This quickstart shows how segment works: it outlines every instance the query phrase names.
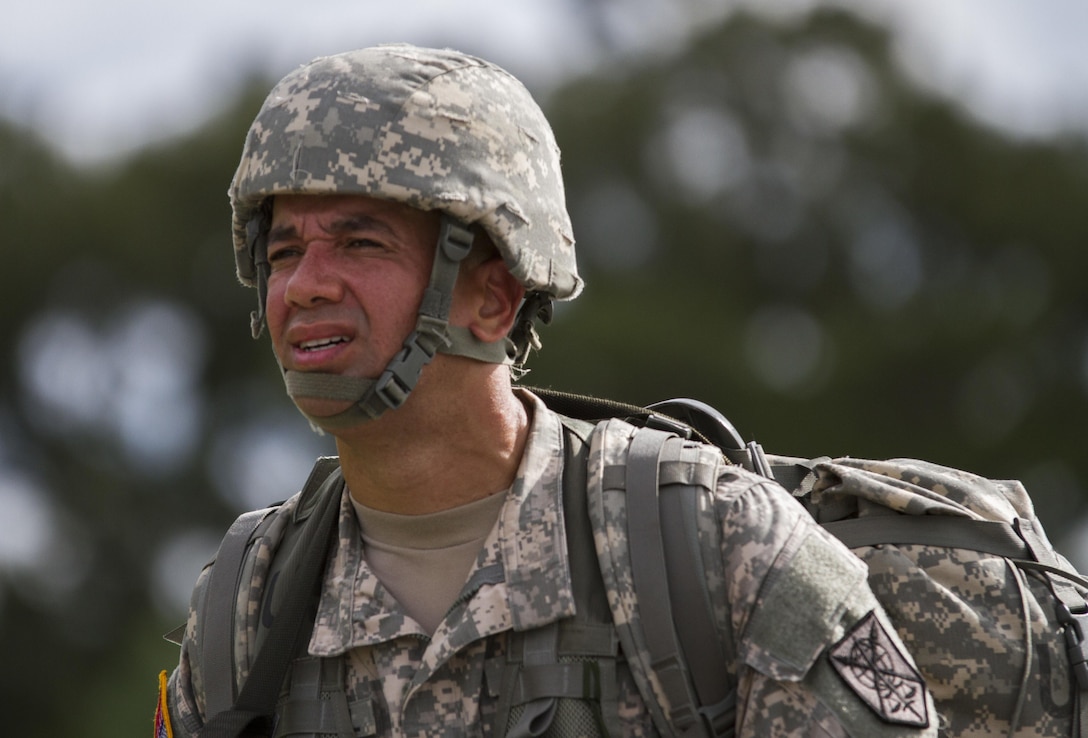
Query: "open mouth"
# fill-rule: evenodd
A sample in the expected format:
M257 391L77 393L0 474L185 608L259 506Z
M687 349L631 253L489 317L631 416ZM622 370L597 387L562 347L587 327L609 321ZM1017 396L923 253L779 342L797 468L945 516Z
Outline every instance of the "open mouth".
M305 352L310 352L323 350L342 343L345 343L349 340L343 336L337 336L335 337L305 341L298 344L298 348Z

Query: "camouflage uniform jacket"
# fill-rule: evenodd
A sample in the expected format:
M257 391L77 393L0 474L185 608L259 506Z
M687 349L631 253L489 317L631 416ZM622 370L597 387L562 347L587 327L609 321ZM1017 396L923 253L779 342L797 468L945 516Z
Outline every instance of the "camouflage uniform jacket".
M561 419L534 398L535 407L530 436L516 480L459 597L433 636L408 617L367 566L356 516L345 492L339 523L339 544L331 555L308 652L316 657L346 657L346 690L357 734L420 737L490 735L498 697L494 666L510 631L532 629L572 614L574 606L560 492L564 456ZM733 635L737 663L729 665L738 682L737 736L936 736L933 705L926 691L913 704L928 713L930 727L915 728L883 722L831 668L827 652L861 622L877 618L902 654L902 647L867 585L864 565L817 526L799 504L777 486L725 463L712 447L692 446L694 466L708 467L715 489L707 491L713 514L705 515L709 586L721 627ZM623 494L600 489L605 469L622 464L633 428L618 420L599 424L589 446L589 493L605 520L594 520L596 543L613 551L621 565L626 544ZM166 690L175 737L193 735L205 721L205 707L195 623L205 576L197 584L180 660ZM275 531L253 548L253 580L248 599L240 595L235 649L239 685L247 674L261 601L262 575L276 542ZM618 691L619 717L624 736L658 736L630 670L620 669ZM616 618L638 618L629 579L617 568L616 588L609 598Z

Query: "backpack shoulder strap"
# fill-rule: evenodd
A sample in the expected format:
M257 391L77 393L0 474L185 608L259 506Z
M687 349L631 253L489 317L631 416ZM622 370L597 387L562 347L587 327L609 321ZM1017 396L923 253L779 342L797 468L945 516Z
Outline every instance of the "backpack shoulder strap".
M635 591L647 594L638 598L643 633L651 661L671 704L669 719L682 736L731 736L735 717L736 690L727 670L722 636L715 623L706 588L695 523L698 488L683 483L662 489L659 470L669 447L683 442L669 433L641 427L632 438L626 472L627 516L628 538ZM667 599L649 593L668 593Z
M235 689L233 649L238 578L250 540L261 522L278 511L278 506L245 513L238 517L228 530L220 544L210 571L199 621L203 629L200 641L203 676L207 714L213 715L229 708L235 699Z
M739 446L739 435L719 412L707 422L691 423L703 417L708 406L693 407L689 401L671 401L646 408L596 398L533 388L551 409L565 416L564 424L621 417L639 426L629 448L628 464L621 483L625 488L631 575L640 612L639 633L634 633L627 617L618 619L617 631L659 731L664 735L697 736L701 738L725 738L733 733L736 708L736 684L728 669L732 646L717 626L709 597L697 529L699 485L661 479L660 466L688 438L712 439ZM647 668L654 671L670 705L670 715L664 715L648 686ZM648 664L638 657L640 643L648 653ZM599 566L608 567L607 557L600 558Z
M616 664L619 645L597 559L586 496L587 442L593 425L565 418L563 432L564 461L563 466L562 505L576 614L536 629L510 633L496 719L497 735L520 738L556 732L567 734L575 724L581 736L620 736Z
M735 684L728 670L727 643L716 625L707 589L700 543L697 536L700 487L687 474L662 474L662 464L680 460L685 441L672 433L649 428L638 428L631 439L625 467L617 467L618 475L607 469L595 485L624 492L626 514L625 551L609 548L597 550L597 564L603 576L600 586L614 586L628 578L635 595L637 618L625 610L617 598L610 598L617 632L629 666L653 718L654 723L661 735L700 738L723 738L732 735L735 719ZM589 489L590 518L602 525L602 488Z
M821 523L822 527L834 535L849 548L882 544L910 544L969 549L998 556L1015 559L1031 558L1031 554L1024 541L1009 523L955 516L919 515L875 515L858 518L849 518Z
M248 546L260 524L278 511L279 506L241 516L230 529L221 546L211 570L200 619L203 630L202 652L208 721L201 733L202 738L232 738L240 734L254 721L266 719L272 714L287 671L307 632L306 624L313 622L328 545L290 546L283 565L281 587L292 591L277 616L240 692L235 696L234 658L233 651L236 603L240 573ZM315 466L303 490L295 516L303 525L288 527L288 533L305 540L329 542L339 513L338 461L334 458L321 458Z

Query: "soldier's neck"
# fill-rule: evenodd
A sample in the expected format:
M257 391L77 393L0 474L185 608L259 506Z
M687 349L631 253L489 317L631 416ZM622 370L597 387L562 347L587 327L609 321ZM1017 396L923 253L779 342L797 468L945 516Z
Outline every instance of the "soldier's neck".
M418 397L413 395L404 406L353 432L338 434L337 443L346 484L355 500L373 509L403 514L424 514L450 509L506 490L514 479L521 459L529 428L528 411L505 381L479 383L453 389L429 387Z

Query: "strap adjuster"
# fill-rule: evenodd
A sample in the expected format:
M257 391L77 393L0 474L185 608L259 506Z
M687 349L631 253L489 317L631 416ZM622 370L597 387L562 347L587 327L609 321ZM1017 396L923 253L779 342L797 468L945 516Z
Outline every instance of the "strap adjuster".
M376 382L374 392L390 410L399 408L405 401L418 380L424 366L434 358L435 352L431 341L421 340L425 337L417 330L411 334L405 342L401 351L392 361Z
M1084 638L1088 628L1088 611L1078 613L1074 613L1064 604L1059 604L1057 610L1057 616L1063 627L1070 664L1077 681L1078 686L1081 691L1088 691L1088 641Z
M737 690L735 686L726 696L716 704L700 707L698 711L711 738L731 738L735 733L735 724L737 712Z

